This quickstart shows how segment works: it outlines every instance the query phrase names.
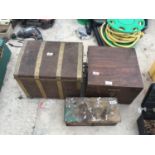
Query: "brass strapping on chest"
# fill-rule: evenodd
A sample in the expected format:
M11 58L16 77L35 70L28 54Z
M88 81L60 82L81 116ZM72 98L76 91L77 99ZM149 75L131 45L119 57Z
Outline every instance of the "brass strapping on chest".
M77 69L77 88L80 89L81 88L82 76L82 70L83 66L82 68L83 57L82 48L83 48L81 43L79 43L78 48L78 56Z
M59 96L62 100L64 98L63 89L61 78L62 65L63 61L64 51L65 47L65 43L60 43L60 46L58 60L56 73L57 83L58 90Z
M39 78L41 64L43 55L43 53L46 43L44 42L42 42L39 50L36 62L34 74L35 81L39 89L42 96L42 97L46 98L47 96L44 89L42 84Z

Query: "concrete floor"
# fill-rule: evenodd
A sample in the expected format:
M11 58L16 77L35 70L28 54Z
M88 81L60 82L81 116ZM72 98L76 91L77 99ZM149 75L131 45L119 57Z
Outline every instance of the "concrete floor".
M4 84L0 93L0 134L64 134L133 134L138 134L137 126L136 121L140 114L138 109L145 94L147 89L151 82L147 72L155 58L155 29L154 31L155 24L155 20L149 20L149 27L146 31L145 35L139 42L136 46L136 50L141 71L144 84L144 89L138 97L134 101L131 105L119 105L122 119L121 123L115 126L91 127L67 127L64 122L64 101L60 100L48 99L49 100L41 99L27 99L17 84L13 77L16 62L18 54L19 54L20 48L10 47L12 53L11 60L8 65L7 72L5 78ZM42 31L43 36L44 40L59 41L81 41L75 34L75 30L80 26L76 20L57 20L53 27L47 30ZM86 55L88 45L97 45L96 41L93 36L91 39L83 41L84 45L84 51ZM15 41L9 41L15 44L20 44ZM23 95L23 100L18 98ZM15 31L19 29L18 26Z

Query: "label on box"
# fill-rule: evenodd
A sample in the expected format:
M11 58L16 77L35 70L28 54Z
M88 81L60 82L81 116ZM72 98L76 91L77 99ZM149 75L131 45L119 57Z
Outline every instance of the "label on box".
M111 101L108 102L112 105L118 104L117 103L117 101L115 100Z
M111 85L113 85L112 81L105 81L105 85L113 86Z
M52 52L47 52L46 55L49 56L53 56L55 54Z
M94 70L92 74L98 76L100 75L100 72L95 71Z

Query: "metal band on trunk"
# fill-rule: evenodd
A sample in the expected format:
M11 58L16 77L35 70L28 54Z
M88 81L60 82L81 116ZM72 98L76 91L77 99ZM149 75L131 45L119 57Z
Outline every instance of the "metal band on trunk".
M42 42L39 50L36 62L34 74L35 81L39 89L42 96L42 97L47 98L47 96L44 89L42 84L39 78L40 70L40 68L42 60L43 53L46 43L44 42Z
M82 67L83 69L82 65L83 59L82 48L83 48L81 43L79 43L78 48L78 57L77 70L77 88L80 89L81 88L82 76Z
M60 47L59 52L58 60L56 74L57 84L59 96L62 100L64 98L63 89L61 78L62 65L64 52L65 44L66 43L60 43Z

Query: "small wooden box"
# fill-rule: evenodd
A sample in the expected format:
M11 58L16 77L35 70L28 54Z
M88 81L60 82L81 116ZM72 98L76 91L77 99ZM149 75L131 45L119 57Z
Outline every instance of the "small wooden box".
M17 64L16 69L14 76L17 81L27 96L32 98L36 97L51 98L63 98L72 96L79 97L81 89L81 84L83 80L83 73L82 68L83 60L83 47L82 43L75 43L67 42L69 43L61 42L26 41L20 53Z
M88 78L86 94L87 97L115 97L117 98L119 103L130 104L141 91L143 88L143 84L139 67L136 54L135 49L131 48L127 49L123 48L99 47L98 47L92 46L88 48Z
M92 126L111 125L115 125L119 122L121 121L120 113L118 107L116 98L80 98L76 97L78 98L67 98L65 102L65 110L64 114L65 120L66 125L71 126Z

